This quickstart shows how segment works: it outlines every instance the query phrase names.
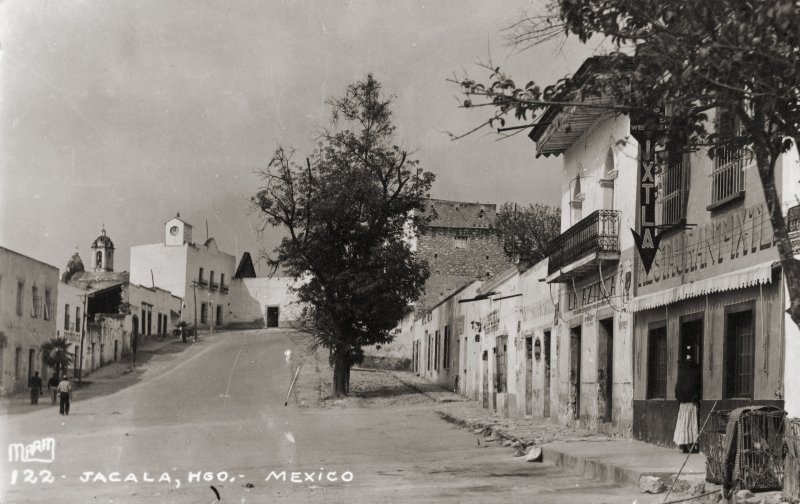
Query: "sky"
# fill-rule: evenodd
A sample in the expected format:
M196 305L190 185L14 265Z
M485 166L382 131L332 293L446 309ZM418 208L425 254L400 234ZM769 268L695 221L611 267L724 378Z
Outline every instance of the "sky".
M327 1L75 0L4 0L0 10L0 245L63 269L76 249L89 268L91 244L104 226L115 245L115 271L128 270L130 246L164 242L164 223L177 214L194 226L194 241L203 242L207 229L222 250L237 255L274 249L281 232L274 230L260 231L260 217L250 210L250 198L259 188L258 170L264 168L277 145L294 146L300 156L314 146L317 127L328 123L331 109L324 102L370 71L395 98L396 142L413 151L423 168L438 175L431 194L435 198L496 203L558 203L561 158L535 159L535 145L523 133L499 142L497 135L480 133L452 142L446 132L466 132L486 118L487 109L459 109L458 88L446 80L464 70L474 77L489 77L475 64L490 57L520 81L550 83L576 69L591 50L571 40L517 53L505 44L501 31L526 11L539 9L539 0Z

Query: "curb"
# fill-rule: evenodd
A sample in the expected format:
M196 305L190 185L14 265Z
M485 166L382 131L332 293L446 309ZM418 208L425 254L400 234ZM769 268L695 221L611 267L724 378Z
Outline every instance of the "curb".
M557 449L549 443L541 444L544 461L569 472L576 473L588 478L628 487L638 488L640 477L645 476L659 477L668 483L678 470L660 471L644 471L637 469L618 465L608 461L589 456L573 455ZM508 440L514 443L519 443L525 448L529 445L513 434L502 429L490 422L475 420L468 420L446 411L438 410L436 412L443 420L455 425L470 429L482 429L486 435L490 433L500 441ZM695 480L681 478L677 480L691 483Z
M455 398L451 397L438 397L422 389L415 384L400 377L397 373L387 370L383 370L383 372L389 373L399 381L416 392L427 397L438 404L458 402L465 402L469 400L459 397ZM442 393L446 393L452 396L456 395L442 388Z

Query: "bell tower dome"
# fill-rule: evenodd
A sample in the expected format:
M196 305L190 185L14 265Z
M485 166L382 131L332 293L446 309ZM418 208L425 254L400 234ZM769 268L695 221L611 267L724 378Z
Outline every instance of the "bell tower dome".
M113 267L114 245L110 238L106 235L106 231L103 225L100 237L99 235L91 245L93 258L93 271L106 271L110 272L114 271Z

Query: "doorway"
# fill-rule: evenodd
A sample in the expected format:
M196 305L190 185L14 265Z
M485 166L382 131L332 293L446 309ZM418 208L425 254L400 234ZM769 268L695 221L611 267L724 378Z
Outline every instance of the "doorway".
M489 396L488 363L488 351L484 350L482 354L482 407L488 409L489 405Z
M117 361L118 359L118 345L119 341L115 339L114 344L114 361Z
M573 420L580 420L581 373L582 333L582 327L579 325L570 329L570 372L569 376L570 382L570 405L572 409Z
M497 338L496 347L496 392L503 393L507 392L507 336L504 335Z
M94 343L91 343L91 353L90 366L90 370L93 371L95 370L95 351L96 343L92 342Z
M533 342L533 337L525 337L526 357L526 402L525 411L526 415L532 415L533 411ZM538 339L536 344L539 344Z
M701 399L703 396L703 375L702 371L703 357L703 329L704 323L702 314L685 316L681 319L680 332L680 355L679 357L682 361L686 356L690 356L690 361L702 372L699 373L700 384L699 389ZM678 380L683 379L680 377L682 366L678 367Z
M550 418L550 396L551 358L550 352L551 336L551 331L544 331L543 336L544 371L543 390L543 418Z
M35 357L36 351L35 349L29 349L28 370L28 385L35 370L35 365L36 361Z
M279 325L279 307L267 307L267 328L277 328Z
M600 402L598 412L602 417L604 422L612 422L613 410L613 364L614 328L613 317L605 319L599 321L598 362L598 384L600 389L598 398Z

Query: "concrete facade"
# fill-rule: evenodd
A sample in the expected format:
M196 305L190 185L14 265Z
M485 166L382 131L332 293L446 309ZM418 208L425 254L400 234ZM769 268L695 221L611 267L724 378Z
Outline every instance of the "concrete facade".
M166 223L164 227L164 243L136 246L131 248L130 281L136 284L163 288L184 300L181 312L184 320L194 324L196 319L197 327L224 327L234 314L235 308L231 303L230 288L235 269L235 257L219 249L214 238L210 238L200 245L191 242L191 226L177 216Z
M59 289L57 268L0 246L0 395L8 395L28 389L28 381L35 371L39 371L44 380L48 373L44 366L40 349L40 345L56 336L56 309Z
M292 291L301 285L303 281L285 276L274 276L276 277L236 278L231 282L230 296L231 312L229 323L235 325L263 327L291 327L299 321L302 315L302 306L299 302L296 293ZM278 317L270 319L276 311Z

